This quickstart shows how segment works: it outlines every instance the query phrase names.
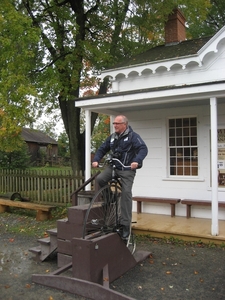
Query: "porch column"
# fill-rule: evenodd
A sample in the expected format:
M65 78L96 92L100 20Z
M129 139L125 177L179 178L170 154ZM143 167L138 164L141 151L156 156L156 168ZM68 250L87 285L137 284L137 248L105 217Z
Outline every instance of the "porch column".
M114 115L110 115L110 133L111 135L114 131L114 128L113 123L115 116Z
M212 189L211 199L212 203L211 209L212 215L211 234L216 237L219 233L218 218L218 183L217 158L218 154L217 145L217 100L214 96L214 98L210 98L210 108L211 130L211 163L212 163L211 167Z
M89 179L91 176L91 114L90 110L85 110L85 148L85 181ZM91 184L88 184L85 188L85 190L91 190Z

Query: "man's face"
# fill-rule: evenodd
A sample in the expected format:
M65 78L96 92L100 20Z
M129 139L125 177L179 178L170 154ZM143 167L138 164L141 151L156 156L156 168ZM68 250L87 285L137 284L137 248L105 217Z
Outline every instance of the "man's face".
M118 134L120 134L124 132L125 131L127 126L126 125L126 124L121 117L116 117L113 123L115 132Z

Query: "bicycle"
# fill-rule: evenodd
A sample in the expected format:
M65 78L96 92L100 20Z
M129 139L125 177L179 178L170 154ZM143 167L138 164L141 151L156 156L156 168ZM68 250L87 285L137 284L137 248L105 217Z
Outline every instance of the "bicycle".
M115 161L119 162L123 168L130 168L130 166L125 166L116 158L109 157L104 164L104 166L107 161L112 167L112 178L107 185L99 189L96 193L92 199L90 203L84 219L83 234L83 238L86 239L104 235L109 233L116 232L120 235L121 231L120 219L121 213L120 209L121 193L122 184L120 180L116 175L116 171ZM136 251L136 241L135 236L132 232L130 223L130 235L124 241L126 245L132 254Z

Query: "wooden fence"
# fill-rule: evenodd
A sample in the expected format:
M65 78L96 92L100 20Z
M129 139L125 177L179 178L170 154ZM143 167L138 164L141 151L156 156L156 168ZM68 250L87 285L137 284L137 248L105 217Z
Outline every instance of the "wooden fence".
M17 170L0 170L0 194L5 194L13 192L19 193L22 197L30 199L30 201L38 203L42 203L63 204L71 203L71 194L84 183L84 174L80 171L74 176L72 175L72 171L68 170L59 171L43 170L38 171L24 170L25 171Z

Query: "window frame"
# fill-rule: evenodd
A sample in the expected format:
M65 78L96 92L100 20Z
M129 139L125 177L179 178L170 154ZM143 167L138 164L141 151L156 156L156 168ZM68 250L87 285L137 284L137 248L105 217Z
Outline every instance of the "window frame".
M187 116L169 117L167 122L168 128L167 132L168 134L167 142L168 154L168 176L174 178L178 177L182 178L186 177L187 178L193 177L197 178L199 175L199 160L198 155L199 151L198 138L198 119L196 115L192 116Z

